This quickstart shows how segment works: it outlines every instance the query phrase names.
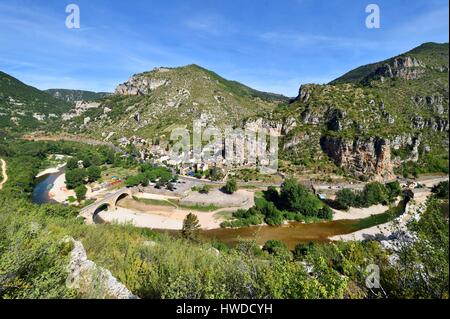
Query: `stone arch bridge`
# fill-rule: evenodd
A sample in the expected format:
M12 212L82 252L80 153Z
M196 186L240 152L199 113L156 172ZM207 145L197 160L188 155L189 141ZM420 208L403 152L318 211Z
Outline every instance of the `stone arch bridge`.
M133 190L128 188L123 188L118 190L113 193L109 194L102 199L81 209L80 213L79 215L84 218L87 224L91 224L94 223L94 218L99 212L104 210L115 209L118 201L126 197L133 197Z

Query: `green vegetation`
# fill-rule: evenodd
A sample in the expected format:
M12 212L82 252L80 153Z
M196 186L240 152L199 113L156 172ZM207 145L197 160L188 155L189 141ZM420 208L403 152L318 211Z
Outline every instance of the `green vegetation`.
M190 240L194 241L198 241L199 235L200 226L199 221L196 215L191 213L189 213L185 218L183 221L183 226L181 232L182 236L187 239Z
M96 92L81 90L58 89L49 89L44 91L45 92L60 100L68 102L73 103L77 101L94 101L99 100L108 96L112 93L100 92Z
M136 175L127 177L125 183L127 187L131 187L140 185L144 186L148 186L149 182L156 183L157 188L165 187L170 190L173 190L173 186L172 182L177 180L177 175L173 175L169 168L163 167L154 166L147 164L142 164L140 167L140 173Z
M83 184L79 184L81 185L76 186L74 190L76 195L77 200L81 203L85 198L87 191L87 189L85 185Z
M226 184L223 189L228 194L232 194L238 190L236 189L238 189L236 180L234 178L227 180Z
M401 187L397 180L393 182L390 182L384 185L378 182L374 182L366 184L362 192L356 192L350 189L344 189L340 190L336 193L336 197L332 204L332 205L341 210L347 210L351 207L369 207L373 205L380 204L386 205L395 201L401 193Z
M280 241L276 240L268 240L264 245L262 249L262 250L267 252L282 259L289 260L293 259L292 258L292 254L289 250L286 244Z
M205 177L212 181L220 181L224 178L224 174L223 174L222 170L219 169L215 167L211 168L206 172Z
M31 184L33 179L26 180L24 175L14 173L1 192L0 203L0 298L82 298L89 297L66 287L68 255L72 247L61 240L68 235L82 241L90 259L109 270L134 293L143 298L372 298L383 297L378 290L370 290L365 286L366 266L376 264L382 269L381 284L388 298L448 298L448 213L444 216L438 199L429 201L427 210L420 221L411 226L411 231L418 233L418 240L411 246L405 246L398 254L400 258L398 264L392 264L389 259L390 252L384 249L375 241L304 244L296 247L292 254L282 243L275 241L266 242L262 251L253 241L243 241L234 248L227 248L217 243L202 242L201 236L196 236L197 222L193 219L185 224L185 236L191 239L176 238L129 226L121 226L112 224L86 225L77 217L78 208L55 205L33 205L28 201L25 189L16 191ZM41 143L35 148L32 143L1 145L2 157L8 152L8 170L10 162L15 172L26 172L32 162L17 160L37 151L48 151L49 147ZM211 246L220 249L220 255L211 252ZM18 179L15 174L25 183L17 185ZM156 245L145 245L150 239ZM18 153L8 151L13 146ZM257 206L261 208L266 204L259 202Z
M41 128L47 124L56 121L50 114L54 114L55 116L59 116L70 109L70 105L63 101L57 99L48 94L41 91L33 87L29 86L10 76L0 71L0 127L2 131L6 130L10 132L25 132ZM45 116L41 121L33 115L35 114Z
M449 181L444 181L442 182L441 182L437 185L433 187L432 192L435 193L437 198L444 199L448 199L449 197Z
M292 178L287 180L282 184L280 193L273 187L269 187L262 198L255 197L255 206L247 210L238 210L232 214L233 220L225 221L221 223L221 227L247 227L251 225L259 225L264 222L271 226L280 225L286 220L305 221L318 219L331 220L333 216L331 208L326 205L307 189Z

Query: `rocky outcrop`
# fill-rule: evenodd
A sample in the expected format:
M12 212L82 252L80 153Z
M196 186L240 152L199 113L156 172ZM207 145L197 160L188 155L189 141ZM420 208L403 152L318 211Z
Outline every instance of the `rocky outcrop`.
M160 87L166 85L170 84L170 80L164 79L154 79L149 76L145 74L137 74L132 77L126 82L116 87L115 93L120 95L139 96L146 95ZM159 69L152 72L166 72Z
M422 62L413 57L406 56L402 56L394 59L391 63L387 63L378 68L373 72L367 76L366 80L370 80L374 78L381 78L383 81L383 78L401 78L407 80L412 80L420 78L426 71L425 66Z
M73 249L70 254L70 259L68 267L69 274L66 281L67 288L74 289L84 298L107 299L138 299L138 297L133 294L121 283L112 275L110 271L98 266L93 262L88 260L86 252L81 242L69 237L65 239L65 242L71 242L73 245Z
M320 141L322 149L338 166L353 173L357 176L363 175L369 177L393 178L393 170L393 165L391 161L390 141L386 139L374 138L349 140L339 137L335 137L323 136Z
M411 123L411 127L414 129L430 129L437 132L448 132L449 130L449 123L448 119L437 117L426 119L420 116L416 116L412 119Z

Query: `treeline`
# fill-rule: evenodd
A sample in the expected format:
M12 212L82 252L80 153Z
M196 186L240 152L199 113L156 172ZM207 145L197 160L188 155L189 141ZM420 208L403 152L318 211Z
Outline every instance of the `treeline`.
M365 185L363 191L356 191L349 189L342 189L337 192L335 200L330 203L334 206L334 208L341 210L347 210L351 207L369 207L373 205L381 204L386 205L392 203L401 195L402 191L401 187L398 181L397 181L387 183L384 185L378 182L372 182Z
M240 209L232 214L233 220L221 222L221 227L245 227L265 223L272 226L281 225L285 220L296 221L301 221L319 219L331 220L333 216L331 208L319 199L307 188L291 178L286 180L282 185L279 193L276 188L271 186L264 193L262 198L255 198L255 205L247 210Z

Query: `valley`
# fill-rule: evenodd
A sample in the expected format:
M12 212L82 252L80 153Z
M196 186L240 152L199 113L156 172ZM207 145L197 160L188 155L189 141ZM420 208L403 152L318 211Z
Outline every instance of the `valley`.
M381 282L392 297L443 297L444 268L448 265L448 44L425 43L420 46L387 60L359 67L326 84L302 84L295 98L256 90L194 64L178 67L162 67L136 74L117 86L114 93L61 89L37 90L4 73L0 73L0 226L2 230L0 250L0 296L20 298L22 293L53 292L43 296L69 297L132 298L345 298L382 298L381 292L366 289L364 269L371 264L379 264L388 275ZM85 287L74 288L67 284L67 265L77 264L73 256L80 256L110 272L120 289L95 289L95 273L85 272ZM21 272L21 260L32 260L37 270ZM33 277L52 269L49 282ZM428 269L438 269L418 280L415 274ZM404 265L402 256L415 256L415 263ZM30 253L46 256L39 265ZM443 289L424 289L432 284ZM52 285L57 291L41 287ZM25 287L37 287L30 292Z

